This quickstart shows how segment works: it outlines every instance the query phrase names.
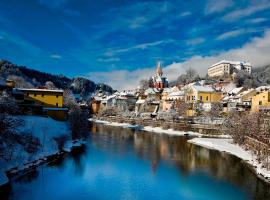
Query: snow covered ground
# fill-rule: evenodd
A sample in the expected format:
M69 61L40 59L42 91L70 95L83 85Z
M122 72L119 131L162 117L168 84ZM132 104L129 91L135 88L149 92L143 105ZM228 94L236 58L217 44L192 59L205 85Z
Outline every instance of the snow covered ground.
M47 156L59 153L57 142L52 138L63 135L67 135L68 139L64 147L64 150L69 151L73 146L77 145L82 142L80 141L75 142L71 140L71 136L69 128L67 122L63 122L54 120L50 118L38 116L17 116L17 118L23 119L25 122L24 126L18 128L18 133L28 132L32 133L34 136L38 137L42 145L41 149L36 153L34 155L30 155L26 152L24 150L22 146L18 145L15 146L15 150L11 161L6 162L0 159L0 185L4 184L8 180L5 175L5 172L10 169L17 167L17 171L23 170L27 167L26 163L29 163L37 160L36 164L42 161Z
M187 141L190 143L204 147L228 153L236 156L244 160L253 166L257 174L262 176L265 178L269 179L270 177L270 172L266 168L262 168L261 164L258 163L255 156L249 151L244 150L243 148L236 144L232 144L232 139L225 139L207 138L194 138L190 140Z

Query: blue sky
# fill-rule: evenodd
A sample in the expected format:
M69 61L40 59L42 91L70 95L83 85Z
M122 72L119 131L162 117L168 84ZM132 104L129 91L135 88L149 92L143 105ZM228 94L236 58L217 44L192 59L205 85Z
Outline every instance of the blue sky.
M188 63L193 59L197 57L207 58L218 55L220 59L224 53L256 43L256 39L265 39L270 25L270 0L239 1L223 0L195 0L183 1L173 0L169 1L117 0L98 0L94 1L82 0L28 0L24 1L6 0L0 0L0 58L7 59L17 64L48 72L66 75L70 77L77 76L85 76L98 81L104 81L116 87L122 86L128 76L135 81L140 78L149 76L149 70L153 68L158 60L162 61L164 67L179 63L172 73L179 75L183 70L183 63L187 63L199 71L206 72L200 63ZM251 58L254 65L258 65L256 59ZM244 56L238 59L249 59ZM141 72L143 77L138 77ZM169 78L171 72L168 70Z

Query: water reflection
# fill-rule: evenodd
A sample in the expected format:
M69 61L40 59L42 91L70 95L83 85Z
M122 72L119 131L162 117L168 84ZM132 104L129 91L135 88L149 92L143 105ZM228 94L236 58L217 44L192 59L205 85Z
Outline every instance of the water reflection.
M36 199L128 199L270 199L270 195L269 186L260 180L236 157L215 151L203 148L187 143L187 137L174 137L166 135L153 134L130 129L125 129L117 127L112 127L95 124L91 124L91 133L87 139L89 141L87 145L82 148L74 149L71 155L58 160L47 166L41 167L25 176L13 180L8 196L9 199L23 199L27 200ZM7 196L0 195L1 199L7 199Z
M194 144L187 143L188 137L180 137L170 136L163 134L156 134L129 129L125 129L117 127L111 127L94 124L92 126L93 135L92 138L94 144L103 149L107 148L111 151L118 151L118 153L127 153L128 144L133 143L135 154L140 158L151 161L151 168L153 173L155 173L161 160L176 166L179 170L178 172L183 176L188 176L194 172L201 171L208 174L218 180L223 180L232 183L241 188L253 198L256 199L270 199L270 185L263 182L255 176L241 159L230 155L224 152L220 152L193 145ZM105 142L99 139L102 134L105 138L107 144L104 146Z

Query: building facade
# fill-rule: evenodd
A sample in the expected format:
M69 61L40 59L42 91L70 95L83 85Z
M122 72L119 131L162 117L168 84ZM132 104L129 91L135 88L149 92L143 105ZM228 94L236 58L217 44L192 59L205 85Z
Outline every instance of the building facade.
M251 71L252 67L250 63L246 62L234 61L229 61L223 60L217 63L216 63L209 68L208 69L208 76L211 77L218 77L228 74L226 75L231 75L240 71L244 71L248 73L249 74L251 74Z
M212 87L206 86L197 85L193 85L189 88L187 89L185 98L185 102L191 104L192 109L188 111L188 116L193 116L197 113L201 111L210 111L211 109L211 104L214 103L219 103L222 98L222 93L220 92L215 91Z
M57 90L39 89L30 89L18 88L20 89L16 89L24 94L24 99L30 101L31 101L36 104L44 107L57 108L57 107L62 108L63 106L63 90Z
M251 111L253 112L257 112L261 110L259 109L264 109L268 108L269 110L270 106L270 91L260 91L262 92L258 92L255 96L252 97L252 102Z

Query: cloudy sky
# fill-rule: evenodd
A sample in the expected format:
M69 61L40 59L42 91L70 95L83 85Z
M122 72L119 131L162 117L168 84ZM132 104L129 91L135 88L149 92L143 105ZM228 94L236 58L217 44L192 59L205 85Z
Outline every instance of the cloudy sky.
M63 74L70 77L77 76L84 76L98 82L104 82L110 84L117 89L135 88L141 78L147 78L152 75L157 61L161 61L169 81L174 79L190 67L195 69L202 74L206 74L207 68L213 63L223 59L250 61L255 67L270 64L270 0L253 0L249 1L243 0L236 1L230 0L169 0L165 1L127 0L33 0L22 1L16 0L0 0L0 58L9 60L17 64L52 73Z

